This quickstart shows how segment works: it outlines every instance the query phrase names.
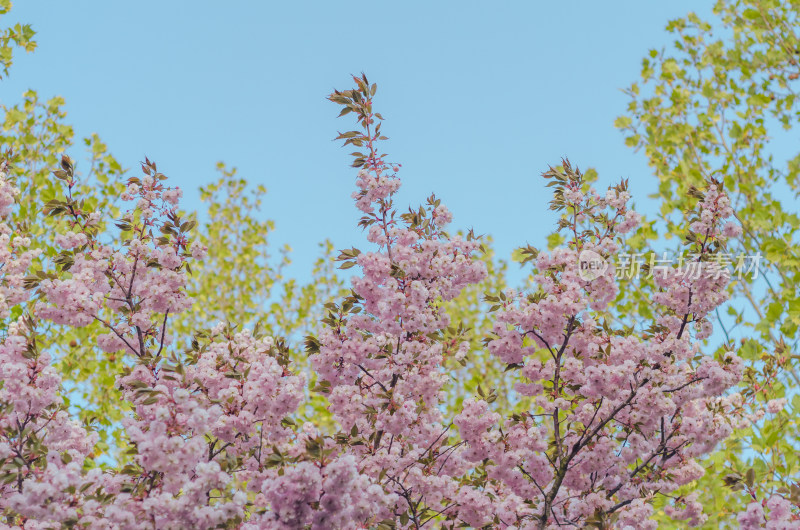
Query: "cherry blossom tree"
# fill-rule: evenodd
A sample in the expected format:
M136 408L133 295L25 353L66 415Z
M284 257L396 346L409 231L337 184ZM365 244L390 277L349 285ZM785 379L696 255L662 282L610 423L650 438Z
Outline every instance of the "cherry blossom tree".
M702 342L713 330L707 315L725 301L729 274L714 258L739 231L720 183L711 180L697 203L682 264L657 271L656 316L639 330L618 325L611 309L619 293L612 263L641 218L631 210L625 182L599 195L569 162L545 172L568 244L547 254L530 247L522 250L533 265L535 291L488 293L494 327L485 348L518 377L514 388L479 389L455 415L444 413L448 387L454 384L446 365L470 354L466 328L448 317L447 306L466 288L486 278L480 237L447 233L452 214L435 195L406 212L395 207L399 167L379 151L382 116L372 109L376 86L361 75L351 90L333 92L329 99L356 116L360 128L337 136L355 149L353 166L358 168L354 197L371 250L341 250L342 268L355 268L349 295L325 306L326 316L305 344L316 379L313 389L295 366L283 339L227 323L196 330L190 345L172 337L171 326L193 303L186 289L192 265L206 258L207 248L192 235L193 222L179 212L180 194L149 159L142 164L142 176L130 178L120 200L128 206L116 223L120 234L107 243L96 227L104 216L75 195L74 165L66 155L55 173L65 192L42 207L60 226L50 243L62 249L55 259L42 261L24 226L0 224L1 310L9 318L12 308L31 308L10 324L0 346L0 528L240 528L245 529L414 528L554 528L559 527L652 528L653 499L666 497L668 515L696 526L705 518L694 496L673 493L704 474L696 459L712 450L742 418L744 397L729 390L741 379L741 362L733 351L716 358L703 353ZM40 319L67 328L101 325L97 346L124 359L116 384L128 411L121 423L126 444L117 463L101 459L92 425L73 420L49 354L37 347L36 332ZM742 525L789 524L793 514L778 495L768 502L769 523L762 506L751 506L740 518ZM312 393L324 395L335 425L300 421L296 412ZM15 188L5 169L0 177L0 217L14 208ZM493 408L498 393L504 393L509 407ZM601 266L586 274L587 256Z

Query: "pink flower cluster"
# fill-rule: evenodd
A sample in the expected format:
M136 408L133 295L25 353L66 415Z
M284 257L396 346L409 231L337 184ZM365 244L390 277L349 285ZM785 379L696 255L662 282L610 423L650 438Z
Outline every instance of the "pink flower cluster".
M695 458L712 450L716 444L730 434L735 423L727 416L732 407L719 396L742 378L741 360L732 353L718 360L702 355L699 341L710 333L706 315L726 299L727 274L702 274L691 277L677 269L668 271L657 279L658 293L652 298L663 307L647 333L639 335L610 327L604 308L618 294L611 269L593 278L583 278L578 270L579 254L586 249L605 255L615 252L618 222L627 230L630 221L639 219L626 211L626 193L612 190L602 199L592 190L582 194L580 174L565 164L565 170L549 172L562 186L567 213L562 224L572 237L568 247L538 255L534 279L538 292L527 296L504 297L494 328L496 338L489 343L489 350L512 368L519 368L522 381L515 388L520 397L530 399L531 409L501 421L483 402L469 402L455 421L470 449L465 455L486 474L494 488L526 500L526 510L502 522L512 527L530 519L540 528L601 522L614 515L623 520L638 521L636 528L655 528L655 522L644 522L653 509L645 502L658 493L668 493L704 475ZM696 259L705 265L725 238L718 224L731 214L727 199L711 186L698 209L708 224L696 223ZM672 508L667 512L696 526L705 520L701 507L690 499L682 499L682 509ZM582 223L593 223L594 230L582 229Z
M25 275L32 263L40 254L39 250L26 250L31 244L31 239L23 234L14 231L5 221L10 214L19 190L8 180L5 165L0 167L0 272L2 276L0 280L0 320L8 319L11 315L11 308L27 300L28 294L24 287L24 281Z
M145 165L145 176L142 180L134 179L122 195L123 200L136 201L135 209L124 214L122 223L130 234L123 249L115 249L97 240L91 227L96 223L88 221L95 212L82 212L68 200L64 203L72 215L73 231L57 235L54 242L64 250L63 255L72 261L68 278L45 279L38 287L48 300L37 305L37 315L56 323L79 327L98 320L108 331L98 338L98 345L106 352L125 350L142 357L150 345L157 344L162 348L170 342L164 325L169 314L182 313L192 302L183 290L186 283L185 259L197 253L196 246L190 247L174 205L168 198L175 197L174 191L164 186L154 166ZM154 228L167 235L157 238L153 236Z
M92 493L91 483L98 475L96 471L84 471L84 461L91 452L96 441L96 435L89 434L63 410L60 392L60 377L51 365L49 354L38 351L34 331L34 320L24 315L8 320L14 309L21 309L21 304L30 298L23 281L33 260L41 253L37 250L23 250L31 244L30 238L6 223L18 192L7 179L5 162L0 169L0 317L7 327L0 343L0 515L9 512L32 520L29 528L49 528L78 518L78 491Z
M306 393L305 377L291 373L288 356L273 339L223 324L197 334L190 351L182 355L169 352L168 317L186 310L190 302L184 290L187 258L205 254L205 248L188 242L174 202L164 196L163 177L148 160L143 180L131 183L122 199L137 201L119 224L124 244L119 250L97 241L95 227L97 212L83 212L71 197L71 182L65 201L50 204L70 229L59 241L65 249L58 261L70 265L38 282L44 300L35 305L37 316L63 325L82 326L98 320L108 332L97 337L97 345L108 352L123 350L131 356L117 383L132 411L122 422L129 447L118 469L104 470L94 464L97 437L71 419L61 398L60 379L47 354L36 349L34 318L27 317L10 324L0 349L0 513L11 528L49 528L65 525L99 529L192 528L240 527L245 528L349 528L356 522L392 517L386 492L361 473L352 454L330 454L329 444L310 423L297 433L291 418ZM29 296L20 281L37 253L18 255L19 243L2 255L3 285L9 287L7 299L17 304ZM13 204L13 190L3 177L0 190L5 193L4 216ZM62 164L69 177L71 164ZM319 443L316 453L308 448Z
M0 393L0 478L0 513L11 513L31 522L24 528L50 528L81 519L84 513L88 514L97 503L86 505L87 499L97 492L96 484L103 481L99 469L86 469L85 463L90 456L97 439L96 435L87 433L64 409L60 395L60 378L53 367L47 354L37 352L34 338L31 334L32 321L22 318L8 326L8 333L0 346L0 379L3 383Z
M745 511L739 514L737 520L742 530L754 530L764 528L768 530L792 530L798 528L798 523L797 518L793 516L792 505L790 502L779 495L773 495L764 502L758 502L756 501L749 503ZM765 506L769 512L764 511Z
M357 179L356 205L365 215L361 223L368 227L368 240L378 245L377 252L350 251L349 260L363 271L352 279L352 296L334 309L318 339L318 346L311 359L315 371L328 386L330 408L339 426L336 451L354 456L361 474L369 478L383 500L384 510L360 521L365 524L405 513L403 527L418 527L437 515L478 525L489 512L492 502L489 493L464 482L463 477L472 466L450 442L450 429L438 406L443 388L449 379L442 366L446 357L464 356L462 340L443 342L432 337L451 324L442 304L456 297L465 286L479 282L486 276L485 264L473 258L480 241L448 236L442 231L452 214L433 196L426 206L398 217L391 200L400 185L393 168L374 153L375 136L364 140L371 152Z

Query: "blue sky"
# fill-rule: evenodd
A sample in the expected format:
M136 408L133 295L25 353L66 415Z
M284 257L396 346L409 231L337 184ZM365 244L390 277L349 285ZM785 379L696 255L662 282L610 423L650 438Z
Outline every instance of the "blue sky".
M34 24L40 49L16 59L9 79L0 82L0 100L12 104L29 87L44 96L61 95L79 136L97 132L125 167L136 168L146 155L185 192L185 208L193 209L197 201L196 187L215 178L214 164L219 160L238 167L242 176L269 189L264 214L277 222L274 244L288 243L294 248L291 274L305 278L317 253L317 242L329 236L340 249L364 243L351 198L354 175L347 152L330 139L352 126L325 97L333 88L349 88L349 74L363 72L379 86L376 107L384 115L390 160L404 163L399 206L421 203L433 190L452 209L457 227L493 235L502 258L526 242L540 246L557 219L546 207L550 195L538 174L565 155L581 168L597 167L603 184L629 177L636 202L648 210L645 195L656 188L643 155L626 148L612 121L625 110L627 100L620 90L638 78L641 59L650 48L668 45L667 21L693 11L709 16L711 2L683 1L442 2L348 3L316 2L75 2L28 0L17 2L9 18Z

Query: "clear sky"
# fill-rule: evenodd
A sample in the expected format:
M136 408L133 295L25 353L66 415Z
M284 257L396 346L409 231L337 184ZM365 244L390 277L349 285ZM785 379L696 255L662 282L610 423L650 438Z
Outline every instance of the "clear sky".
M377 2L311 2L101 1L19 0L8 18L31 23L38 32L38 51L17 57L9 79L0 82L0 100L12 104L29 87L45 96L62 95L78 136L98 132L124 166L135 168L146 155L185 192L184 208L193 209L197 201L196 187L214 179L217 160L239 167L241 176L268 187L265 215L278 223L273 242L292 244L295 263L289 273L304 279L317 252L316 243L329 236L339 249L364 243L350 195L354 187L349 153L332 140L337 131L351 128L352 122L336 118L339 109L324 98L333 88L350 88L349 74L364 71L379 86L376 107L384 115L390 160L404 163L400 205L419 204L434 190L455 214L455 226L493 235L501 257L527 242L541 247L556 218L545 206L550 196L538 174L565 155L577 166L598 168L603 184L629 177L636 202L648 210L644 196L656 187L642 154L626 148L612 121L624 111L627 100L620 90L638 78L641 59L650 48L668 45L665 23L692 10L707 16L712 2L676 1Z

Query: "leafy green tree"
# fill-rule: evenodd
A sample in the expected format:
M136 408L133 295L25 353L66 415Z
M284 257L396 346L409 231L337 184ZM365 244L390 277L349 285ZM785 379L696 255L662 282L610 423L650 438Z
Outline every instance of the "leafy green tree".
M2 72L1 78L8 75L8 71L13 62L14 48L20 48L28 52L34 51L37 43L33 39L35 32L29 24L17 24L12 27L3 28L0 32L0 68ZM0 0L0 17L7 14L13 5L10 0Z
M287 245L279 249L279 256L272 256L269 239L275 225L273 220L259 218L259 214L266 189L262 184L252 189L246 180L237 176L237 169L226 167L221 161L216 167L221 176L210 184L200 188L201 199L206 205L206 219L201 225L199 240L209 248L209 254L198 273L192 275L190 292L200 301L192 315L194 322L187 329L201 325L211 326L224 319L234 319L239 325L252 325L260 321L266 332L296 337L304 331L312 316L312 309L320 299L327 300L338 294L343 283L334 272L331 256L333 250L331 241L320 243L321 255L312 271L313 283L300 286L296 280L285 277L284 268L289 265L291 248ZM220 289L218 280L219 274L226 278L224 289Z
M800 152L796 141L800 107L796 96L800 85L800 2L793 0L719 0L714 7L714 20L705 21L693 13L669 23L666 30L676 38L671 48L651 51L642 61L641 80L626 89L631 99L626 113L615 122L626 135L626 145L643 151L659 182L660 215L666 234L676 233L688 220L685 214L697 188L711 177L723 182L744 231L737 246L729 249L735 266L738 256L762 256L756 275L746 275L732 285L733 300L725 314L718 314L728 346L737 340L740 355L749 362L741 392L761 409L767 401L777 408L787 399L786 409L772 419L760 419L755 409L750 427L739 431L707 462L708 474L696 487L704 494L703 504L712 508L707 528L717 528L736 523L732 517L754 498L760 501L778 492L800 505L800 460L798 450L800 446L800 358L797 345L800 322L800 242L796 235L800 226Z

